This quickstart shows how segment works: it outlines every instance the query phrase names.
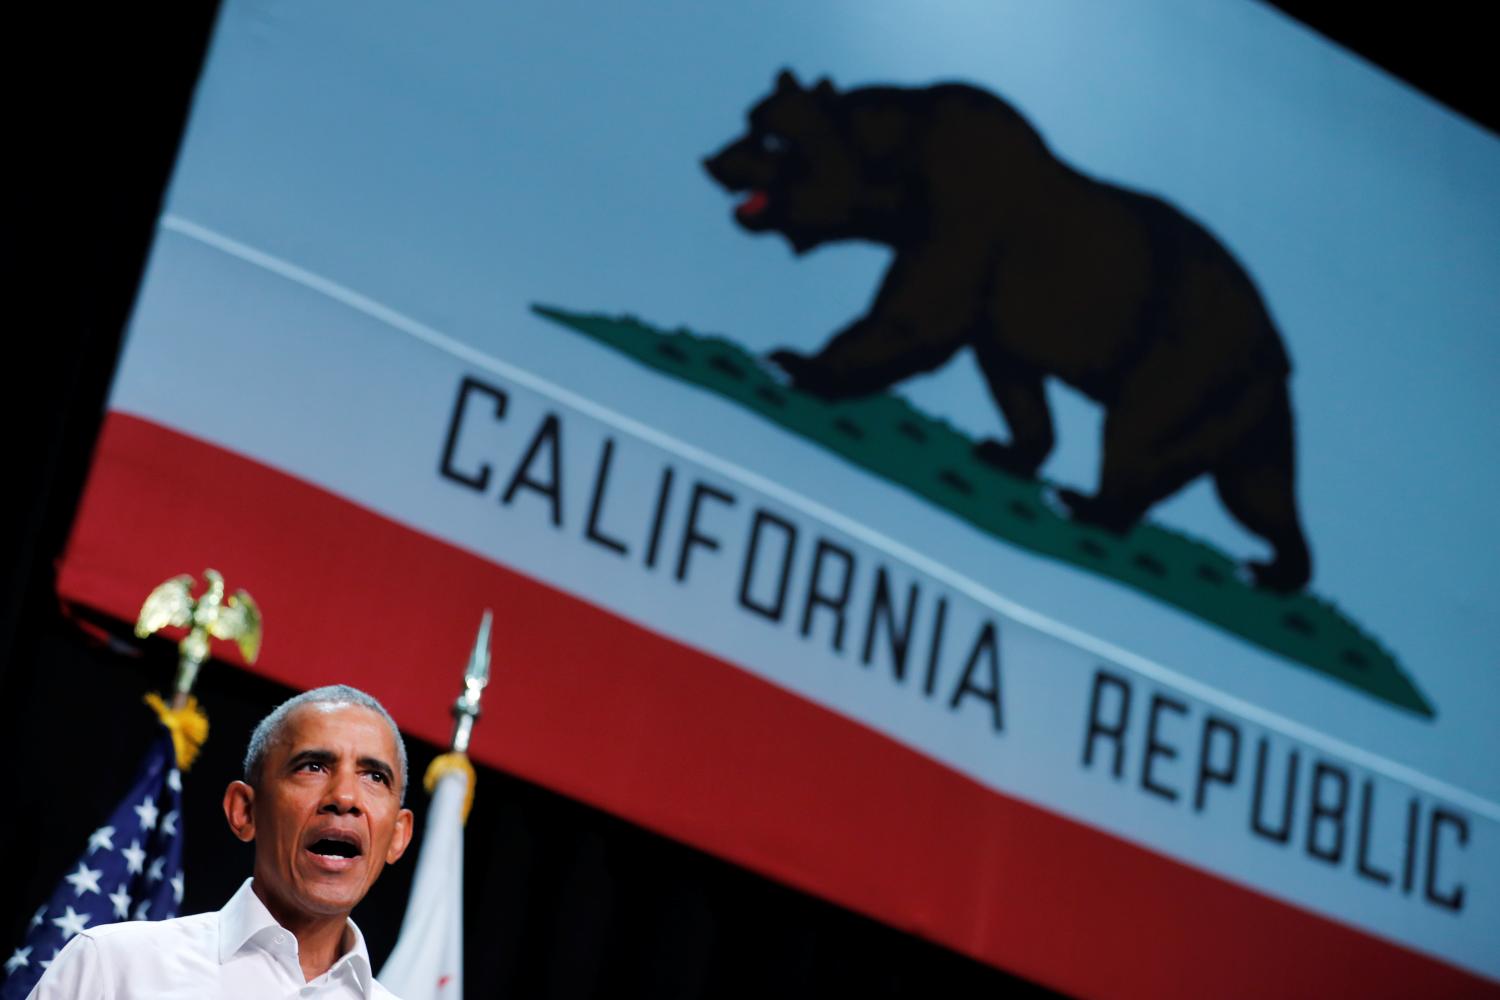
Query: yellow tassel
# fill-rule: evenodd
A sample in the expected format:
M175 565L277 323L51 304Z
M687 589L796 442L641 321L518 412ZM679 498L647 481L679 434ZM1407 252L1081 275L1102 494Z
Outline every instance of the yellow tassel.
M171 733L178 767L183 771L187 771L197 757L208 736L209 723L195 696L189 695L184 706L179 709L171 708L159 694L149 692L143 700L154 710L159 720Z
M476 778L472 765L465 754L456 751L440 755L433 760L424 776L424 786L429 795L433 792L439 780L448 773L457 772L466 775L466 791L461 813L461 823L466 824L473 802Z

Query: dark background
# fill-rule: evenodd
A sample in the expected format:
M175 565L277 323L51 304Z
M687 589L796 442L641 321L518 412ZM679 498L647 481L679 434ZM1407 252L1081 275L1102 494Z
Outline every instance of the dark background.
M4 15L8 166L3 244L7 315L3 391L7 474L0 489L11 512L0 523L0 753L5 779L0 805L0 954L6 954L125 788L156 727L139 698L169 685L176 653L165 641L138 642L116 625L88 632L58 606L53 575L85 477L107 390L216 9L201 3L134 7L31 3ZM847 991L869 996L1042 995L1041 989L493 770L483 767L466 836L466 972L469 996L816 996ZM1448 1L1374 8L1289 1L1275 5L1488 128L1500 127L1489 40L1473 7ZM250 728L291 691L247 673L209 664L197 686L212 718L212 737L185 785L185 913L218 908L250 870L249 850L229 836L218 807L224 776L235 772ZM413 868L410 860L387 871L358 913L378 968L395 940ZM438 748L413 741L412 772L419 776ZM421 824L426 797L417 789L410 798ZM462 664L453 664L455 696Z

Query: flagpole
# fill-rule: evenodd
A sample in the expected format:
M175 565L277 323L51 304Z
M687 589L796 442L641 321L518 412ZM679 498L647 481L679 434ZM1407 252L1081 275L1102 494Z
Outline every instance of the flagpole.
M201 666L209 657L211 639L235 641L246 664L256 661L263 629L259 609L243 589L226 598L222 575L209 568L203 593L195 598L196 580L185 574L161 583L147 596L137 621L136 634L143 639L164 628L184 629L186 634L179 644L179 668L170 697L152 692L144 698L171 737L154 742L143 758L133 784L105 822L92 832L76 866L32 917L23 940L0 966L0 1000L21 1000L29 995L43 974L71 939L89 929L121 920L159 920L174 917L183 904L185 883L182 861L182 773L188 770L208 736L208 719L190 692Z
M379 980L391 991L410 1000L449 1000L463 995L463 829L473 801L476 776L467 754L480 708L481 693L489 680L492 612L485 608L463 678L463 691L451 708L455 723L449 752L437 756L426 771L423 783L431 799L406 911L396 945L379 973Z

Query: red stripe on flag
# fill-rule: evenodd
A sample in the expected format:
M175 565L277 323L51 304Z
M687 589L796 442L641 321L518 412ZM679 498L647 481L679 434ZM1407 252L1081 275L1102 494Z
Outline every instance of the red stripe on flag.
M387 703L405 730L439 745L449 736L449 701L481 607L496 608L496 666L472 752L476 758L886 922L1071 994L1122 997L1317 995L1403 996L1496 993L1500 987L1450 965L1220 879L1094 829L995 793L894 741L719 660L616 617L607 611L404 526L269 467L136 417L110 413L58 583L63 597L132 620L150 587L173 575L213 567L257 597L268 625L259 672L300 689L334 681L360 685Z

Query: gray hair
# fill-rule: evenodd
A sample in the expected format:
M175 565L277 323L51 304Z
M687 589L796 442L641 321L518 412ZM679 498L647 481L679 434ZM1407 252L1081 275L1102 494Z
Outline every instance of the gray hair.
M280 704L257 725L250 738L243 764L243 781L257 789L262 776L265 756L278 737L289 716L300 707L311 704L330 705L352 705L369 709L383 718L391 730L397 751L399 767L399 797L403 806L407 786L408 764L407 752L399 728L393 718L380 702L370 695L350 686L341 684L316 688L294 696Z

